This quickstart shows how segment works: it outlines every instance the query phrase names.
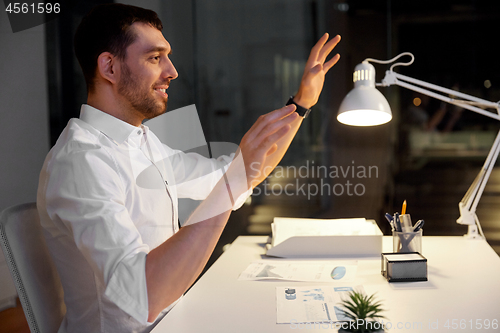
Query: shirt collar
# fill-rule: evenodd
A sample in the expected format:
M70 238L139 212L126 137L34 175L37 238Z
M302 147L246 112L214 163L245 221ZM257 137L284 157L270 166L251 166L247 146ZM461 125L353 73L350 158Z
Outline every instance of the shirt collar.
M80 120L84 121L98 130L114 141L116 144L120 144L126 141L130 137L131 139L136 137L140 138L142 136L143 130L147 130L146 126L142 125L139 127L134 126L100 110L86 104L83 104L80 113Z

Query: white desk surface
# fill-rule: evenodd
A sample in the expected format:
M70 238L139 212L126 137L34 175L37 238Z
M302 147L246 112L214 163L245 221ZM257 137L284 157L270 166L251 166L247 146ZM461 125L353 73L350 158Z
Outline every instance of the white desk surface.
M500 258L486 242L481 240L467 240L462 237L441 237L423 236L422 253L428 260L428 282L388 283L381 274L381 258L358 259L357 279L348 285L362 284L369 295L377 291L377 298L383 301L386 316L393 327L387 332L500 332ZM263 281L237 281L238 277L251 261L262 259L266 237L258 236L240 236L193 287L152 332L157 333L177 332L188 333L214 332L247 333L294 332L298 331L311 332L337 331L329 327L293 327L289 324L276 324L275 286L304 286L314 284L305 282ZM392 252L392 238L384 235L383 248L384 252ZM499 328L479 329L479 323L486 324L485 320L496 321ZM457 328L453 329L453 323L457 323ZM448 320L449 328L444 327Z

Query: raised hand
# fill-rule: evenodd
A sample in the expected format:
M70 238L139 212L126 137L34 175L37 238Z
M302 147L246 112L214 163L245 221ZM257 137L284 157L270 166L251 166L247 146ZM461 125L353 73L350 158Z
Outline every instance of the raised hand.
M298 92L294 98L294 102L303 107L309 108L316 104L318 100L324 85L325 74L337 63L340 58L339 53L332 57L329 61L325 62L329 55L341 39L340 35L335 36L334 38L327 42L329 34L325 33L311 50L309 57L306 63L300 86Z
M303 118L296 113L294 105L289 105L260 117L243 138L240 144L240 149L243 155L244 167L249 188L253 188L265 179L277 165L287 150L301 123ZM328 41L329 36L327 32L314 46L306 63L299 91L294 98L295 103L307 109L316 104L323 88L325 75L339 60L340 54L336 55L326 62L328 56L340 40L340 35Z

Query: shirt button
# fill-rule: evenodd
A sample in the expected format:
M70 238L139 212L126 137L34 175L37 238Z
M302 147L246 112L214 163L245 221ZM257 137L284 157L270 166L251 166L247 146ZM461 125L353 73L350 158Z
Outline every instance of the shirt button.
M139 129L137 132L138 135L141 135L142 133L141 129L140 131Z

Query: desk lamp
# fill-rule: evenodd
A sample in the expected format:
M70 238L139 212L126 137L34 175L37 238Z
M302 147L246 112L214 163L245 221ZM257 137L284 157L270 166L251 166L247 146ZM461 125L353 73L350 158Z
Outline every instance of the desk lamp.
M392 114L387 100L374 86L381 86L385 87L395 85L403 87L483 115L500 121L500 102L491 102L403 75L393 71L394 67L402 65L407 66L412 64L414 60L413 54L405 52L390 60L384 61L368 58L356 66L353 75L354 89L347 94L340 106L337 118L339 122L349 125L358 126L370 126L384 124L392 119ZM468 233L464 236L469 239L485 239L476 213L476 209L488 179L494 166L500 151L500 131L499 131L483 166L459 204L460 216L456 222L468 226ZM369 63L389 64L406 55L410 56L412 60L406 63L397 62L390 67L381 83L375 84L375 67ZM494 112L486 109L494 109Z

